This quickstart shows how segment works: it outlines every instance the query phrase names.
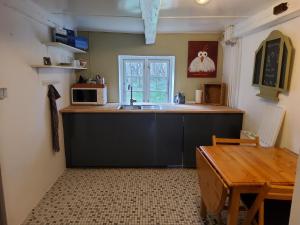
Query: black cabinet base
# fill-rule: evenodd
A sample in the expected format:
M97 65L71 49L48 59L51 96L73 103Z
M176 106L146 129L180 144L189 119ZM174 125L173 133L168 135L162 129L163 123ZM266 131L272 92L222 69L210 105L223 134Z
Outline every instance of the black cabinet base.
M212 136L215 135L218 137L227 138L240 138L240 132L242 129L243 118L243 114L204 114L198 115L196 114L184 115L184 140L183 163L184 167L190 167L194 168L196 166L195 155L195 151L196 147L203 146L212 146Z
M243 114L239 113L233 114L169 114L144 113L64 113L63 118L66 161L67 168L76 167L137 168L195 167L195 150L197 146L204 145L211 145L211 138L213 134L221 137L238 138L242 128Z

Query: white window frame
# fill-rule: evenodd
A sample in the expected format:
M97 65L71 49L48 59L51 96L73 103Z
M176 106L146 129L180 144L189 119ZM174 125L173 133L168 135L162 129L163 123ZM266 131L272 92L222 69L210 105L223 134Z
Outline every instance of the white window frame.
M126 60L143 60L145 61L144 68L144 75L146 74L150 74L149 70L150 70L149 64L148 60L166 60L170 61L170 65L169 72L170 70L169 85L169 94L168 99L169 97L169 103L173 103L174 90L175 70L175 56L146 56L126 55L119 55L118 57L119 77L119 103L121 104L126 102L123 101L124 95L124 88L123 90L124 82L124 76L123 78L124 70L123 61ZM145 81L144 82L144 88L146 88L150 87L149 81L150 83L149 77L146 77ZM146 96L146 102L148 98L149 100L149 96ZM149 93L149 90L147 90L146 93Z

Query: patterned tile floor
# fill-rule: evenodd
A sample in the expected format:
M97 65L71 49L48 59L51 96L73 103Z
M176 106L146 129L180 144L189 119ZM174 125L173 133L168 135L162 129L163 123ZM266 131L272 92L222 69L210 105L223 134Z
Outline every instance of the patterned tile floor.
M207 224L211 225L218 224L212 219L205 223L200 219L200 194L197 181L197 174L195 170L189 169L68 169L47 193L34 210L30 214L23 225L134 225L202 225Z

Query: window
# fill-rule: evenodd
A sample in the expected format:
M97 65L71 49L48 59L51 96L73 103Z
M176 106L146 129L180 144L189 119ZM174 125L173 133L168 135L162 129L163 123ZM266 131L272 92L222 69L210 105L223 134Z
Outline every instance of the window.
M133 88L133 99L137 100L137 102L165 103L169 103L173 102L174 86L175 56L123 56L119 56L119 99L120 103L129 103L130 97L130 90L127 89L130 84Z

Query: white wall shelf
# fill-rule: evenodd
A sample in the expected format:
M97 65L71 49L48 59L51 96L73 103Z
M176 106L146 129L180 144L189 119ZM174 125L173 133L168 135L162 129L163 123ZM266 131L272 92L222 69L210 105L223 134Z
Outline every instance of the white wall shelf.
M48 43L43 43L48 47L53 47L62 48L71 52L75 53L79 53L86 54L87 52L83 50L61 43L57 42L46 42Z
M87 68L79 67L67 66L63 66L47 65L33 65L30 67L38 69L61 69L76 70L87 70Z

